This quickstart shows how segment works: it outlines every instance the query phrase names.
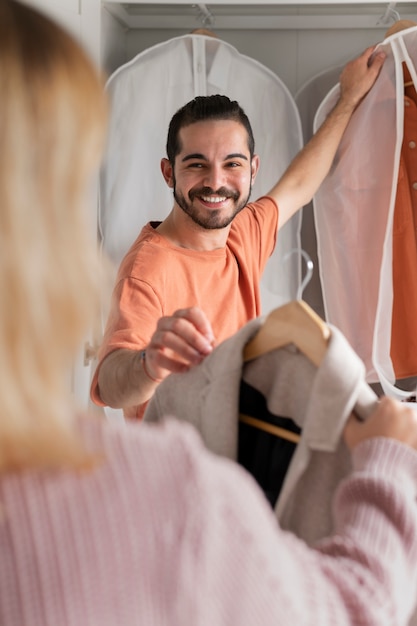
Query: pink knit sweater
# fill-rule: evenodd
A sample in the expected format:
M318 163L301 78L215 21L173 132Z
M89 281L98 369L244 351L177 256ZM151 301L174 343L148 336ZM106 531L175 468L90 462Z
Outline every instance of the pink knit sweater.
M83 419L79 428L90 447L104 452L106 461L92 472L31 472L4 475L0 481L0 625L5 626L269 626L334 626L370 624L377 626L406 624L414 604L417 576L417 455L412 449L386 439L374 439L358 446L354 455L355 473L340 487L335 503L336 535L313 550L278 528L276 519L253 480L237 464L206 453L192 427L169 420L161 425L136 424L113 425L94 419Z

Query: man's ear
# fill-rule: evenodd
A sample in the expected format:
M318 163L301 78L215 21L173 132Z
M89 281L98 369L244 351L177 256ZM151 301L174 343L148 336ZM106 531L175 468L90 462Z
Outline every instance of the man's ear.
M251 183L253 184L255 180L257 173L259 169L260 161L260 156L255 154L252 158L251 165Z
M161 166L161 171L166 183L167 183L168 187L172 188L174 187L174 183L173 168L170 161L166 158L162 158L161 161L160 168Z

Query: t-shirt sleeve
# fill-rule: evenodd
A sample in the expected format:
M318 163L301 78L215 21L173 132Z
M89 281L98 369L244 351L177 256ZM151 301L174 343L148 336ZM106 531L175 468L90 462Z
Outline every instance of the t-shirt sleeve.
M111 306L102 342L98 354L98 362L91 386L91 398L97 405L102 405L98 390L98 374L101 363L108 354L118 349L126 349L137 350L147 345L156 327L158 319L163 315L163 309L157 294L147 282L130 277L126 277L118 282L113 292Z
M256 256L256 260L260 274L262 274L268 260L274 250L276 244L277 238L279 211L278 207L274 200L268 196L264 196L254 202L249 203L245 209L236 217L229 236L231 242L234 236L240 239L241 244L244 250L252 250Z
M130 277L126 277L117 284L112 300L112 306L104 335L103 348L108 353L117 348L137 349L141 346L146 346L156 327L158 319L163 315L163 307L155 291L147 282Z

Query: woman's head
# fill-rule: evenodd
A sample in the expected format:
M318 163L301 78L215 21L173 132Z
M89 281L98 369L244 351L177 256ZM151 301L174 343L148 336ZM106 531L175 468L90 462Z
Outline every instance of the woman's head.
M31 422L40 433L49 429L51 419L67 428L71 358L80 346L83 335L91 322L98 291L98 264L94 242L93 220L88 218L88 189L101 155L106 115L106 101L101 79L87 56L70 35L36 11L13 0L0 0L0 346L0 466L19 464L18 451L11 451L10 441L29 431ZM26 451L20 446L23 465L31 455L30 449Z

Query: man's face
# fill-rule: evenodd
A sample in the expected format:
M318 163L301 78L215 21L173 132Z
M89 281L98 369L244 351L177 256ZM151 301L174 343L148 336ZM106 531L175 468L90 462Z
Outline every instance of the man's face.
M197 224L205 229L220 229L229 225L237 213L245 207L249 199L253 182L258 166L258 160L255 156L251 162L246 129L238 122L227 120L211 120L195 123L180 130L181 150L175 160L175 167L172 173L172 183L176 204Z

